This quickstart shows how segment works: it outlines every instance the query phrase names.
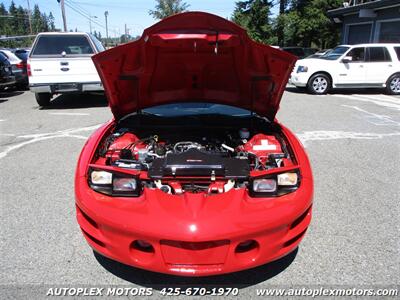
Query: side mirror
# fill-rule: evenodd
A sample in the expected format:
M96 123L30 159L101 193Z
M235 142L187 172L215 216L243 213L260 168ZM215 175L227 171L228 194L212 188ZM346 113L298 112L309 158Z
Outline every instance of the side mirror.
M352 61L352 57L350 56L345 56L342 60L343 63L348 63Z

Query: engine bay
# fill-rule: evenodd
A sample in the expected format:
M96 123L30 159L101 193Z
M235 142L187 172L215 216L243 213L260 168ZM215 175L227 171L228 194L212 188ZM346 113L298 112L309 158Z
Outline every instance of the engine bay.
M208 126L189 125L184 127L178 126L171 127L167 125L162 126L147 124L133 124L125 122L116 127L105 137L97 150L95 165L104 165L122 169L134 170L141 173L142 183L146 188L156 188L170 194L181 194L185 192L196 192L219 193L226 192L231 189L245 187L248 183L252 173L256 171L265 171L294 165L292 152L288 150L288 143L277 128L272 128L269 124L263 122L257 131L253 123L249 123L250 127L242 127L240 123L236 124Z

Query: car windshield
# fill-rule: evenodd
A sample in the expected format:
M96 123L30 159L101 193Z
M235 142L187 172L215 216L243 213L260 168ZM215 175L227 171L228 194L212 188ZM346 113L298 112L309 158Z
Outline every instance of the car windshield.
M344 54L350 47L343 46L339 46L330 51L320 57L321 59L330 60L336 60Z
M192 115L222 115L239 117L244 116L248 116L252 113L248 110L226 105L211 103L198 103L186 102L184 103L177 103L161 105L149 108L143 110L144 113L160 116L167 117L172 117Z

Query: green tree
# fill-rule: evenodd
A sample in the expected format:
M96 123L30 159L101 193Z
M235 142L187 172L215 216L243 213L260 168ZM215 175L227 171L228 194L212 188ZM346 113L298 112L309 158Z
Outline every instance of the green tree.
M10 18L8 18L7 17L10 28L11 29L13 33L17 33L19 30L18 25L19 27L18 20L19 16L18 15L18 11L14 1L11 1L11 3L9 9L9 14Z
M331 22L331 20L326 16L326 12L331 9L339 7L343 1L341 0L291 0L287 11L283 17L283 22L285 23L284 36L284 45L295 45L307 47L314 46L322 48L333 47L339 42L339 27Z
M122 43L126 43L134 38L131 38L133 37L128 34L123 34L122 36L121 34L120 41Z
M18 6L17 11L17 24L16 32L14 32L18 35L23 35L28 34L30 33L29 26L29 18L28 11L23 8L22 6Z
M276 40L272 33L272 29L270 15L271 15L272 1L266 0L250 0L246 1L239 1L235 3L235 9L233 13L232 20L234 22L246 29L250 37L255 40L260 42L267 43L274 43Z
M52 13L53 12L50 12L47 19L48 19L48 25L49 31L54 31L56 30L55 25L55 19Z
M6 35L10 32L9 15L8 11L7 10L4 5L4 3L0 3L0 15L3 17L0 17L0 35Z
M42 13L41 13L38 5L36 3L33 10L32 21L32 29L34 33L38 33L44 31L46 30L43 30L45 26Z
M285 22L285 17L284 17L288 2L288 0L280 0L279 3L279 14L275 21L276 25L276 32L277 42L280 47L284 46L284 29L285 25L284 20Z
M17 7L13 1L11 1L8 11L3 3L0 3L0 26L0 34L9 36L24 35L30 34L29 21L29 12L20 5ZM45 31L57 31L54 24L54 17L51 12L47 15L41 12L38 5L35 5L33 12L31 15L32 23L32 29L33 33ZM34 39L30 38L24 38L24 39L0 41L0 47L25 47L31 45Z
M189 4L185 3L180 0L156 0L157 3L154 10L149 10L149 14L153 16L153 18L158 19L163 19L172 15L183 12L187 11Z

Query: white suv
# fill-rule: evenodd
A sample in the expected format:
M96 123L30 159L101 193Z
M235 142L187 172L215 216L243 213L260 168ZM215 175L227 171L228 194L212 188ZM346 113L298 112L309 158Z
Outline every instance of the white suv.
M91 58L95 54L104 50L102 44L91 34L76 32L58 33L39 33L34 42L28 61L28 66L29 86L31 91L35 93L36 100L40 106L45 106L49 105L51 99L54 94L72 93L82 92L102 91L103 89L100 78Z
M400 44L361 44L357 45L342 45L338 46L328 53L318 58L314 58L298 60L292 73L289 82L299 88L306 88L310 93L317 94L325 94L332 88L386 88L387 93L391 94L400 95Z

